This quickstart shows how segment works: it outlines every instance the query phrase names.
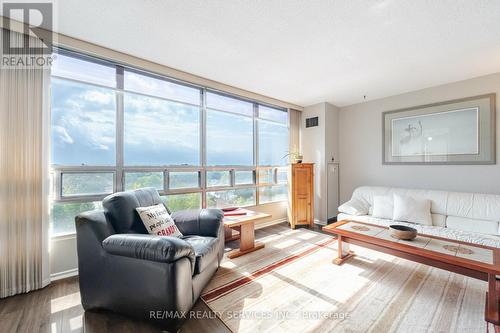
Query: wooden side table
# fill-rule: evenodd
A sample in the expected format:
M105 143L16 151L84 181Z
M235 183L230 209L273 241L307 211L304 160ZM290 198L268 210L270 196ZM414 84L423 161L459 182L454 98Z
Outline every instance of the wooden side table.
M226 242L240 238L240 248L228 252L227 256L231 259L255 251L264 247L264 243L255 242L255 222L272 216L270 214L262 213L244 209L246 213L245 215L229 216L224 217L224 226L227 227L226 232ZM233 235L232 230L239 231L239 235ZM230 234L227 230L231 230Z

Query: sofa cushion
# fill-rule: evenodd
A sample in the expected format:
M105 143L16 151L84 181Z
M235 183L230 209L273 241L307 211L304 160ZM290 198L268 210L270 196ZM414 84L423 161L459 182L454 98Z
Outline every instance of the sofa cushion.
M467 231L463 231L454 229L434 226L421 225L402 222L397 223L413 227L419 233L461 241L481 245L500 248L500 236L490 235ZM360 216L344 214L339 214L337 218L339 221L344 220L351 220L379 225L387 227L394 223L392 220L375 218L368 215Z
M370 206L368 202L363 199L359 198L352 198L352 199L345 203L341 205L338 209L338 211L344 213L352 215L364 215L368 214Z
M495 221L482 220L474 219L452 216L448 216L446 220L446 224L447 228L450 228L459 230L475 232L487 234L497 234L499 226L499 222Z
M148 232L153 235L176 237L178 238L184 235L179 231L172 218L168 212L163 204L158 204L153 206L141 207L137 207L136 210L138 213Z
M394 214L392 220L410 222L420 224L428 225L432 225L432 221L431 214L430 210L431 204L430 200L426 199L417 199L410 196L394 194Z
M194 274L198 274L206 269L214 260L217 261L218 257L217 238L205 236L199 236L191 235L182 237L182 239L192 246L194 250L195 256L195 263Z
M392 219L393 217L394 202L393 197L392 195L386 195L380 196L378 195L373 197L373 211L372 213L373 217L379 218Z
M374 186L362 186L355 189L352 195L352 198L359 198L367 201L371 208L373 205L373 200L374 196L383 195L395 195L393 194L406 195L420 199L427 199L431 200L431 213L436 214L447 215L447 208L448 194L452 192L434 190L410 189L390 187Z
M446 227L446 216L441 214L431 214L432 221L432 225L435 226Z

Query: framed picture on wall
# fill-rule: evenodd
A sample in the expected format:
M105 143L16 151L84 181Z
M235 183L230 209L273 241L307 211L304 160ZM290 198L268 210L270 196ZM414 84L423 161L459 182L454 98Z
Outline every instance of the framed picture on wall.
M488 94L455 100L385 112L382 114L383 164L496 164L495 104L496 94Z

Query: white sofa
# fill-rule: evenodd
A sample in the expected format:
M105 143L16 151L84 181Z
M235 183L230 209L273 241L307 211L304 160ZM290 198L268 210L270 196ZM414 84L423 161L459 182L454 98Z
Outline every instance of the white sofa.
M350 201L340 206L337 220L353 220L386 226L394 224L394 220L376 218L371 215L373 207L373 196L398 194L420 199L429 199L431 202L432 226L415 224L404 222L397 222L397 224L404 224L414 227L420 233L489 246L500 248L500 195L441 191L383 187L363 186L355 190ZM358 208L361 202L367 212ZM352 208L349 203L356 203L358 207Z

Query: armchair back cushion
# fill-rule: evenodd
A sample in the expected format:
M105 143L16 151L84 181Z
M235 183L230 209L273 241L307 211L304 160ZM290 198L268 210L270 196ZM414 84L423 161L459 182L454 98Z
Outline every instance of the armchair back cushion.
M139 215L136 210L137 207L153 206L162 203L160 196L155 188L144 188L138 190L114 193L104 198L102 203L105 211L106 217L111 223L117 233L137 233L146 234L148 233Z

